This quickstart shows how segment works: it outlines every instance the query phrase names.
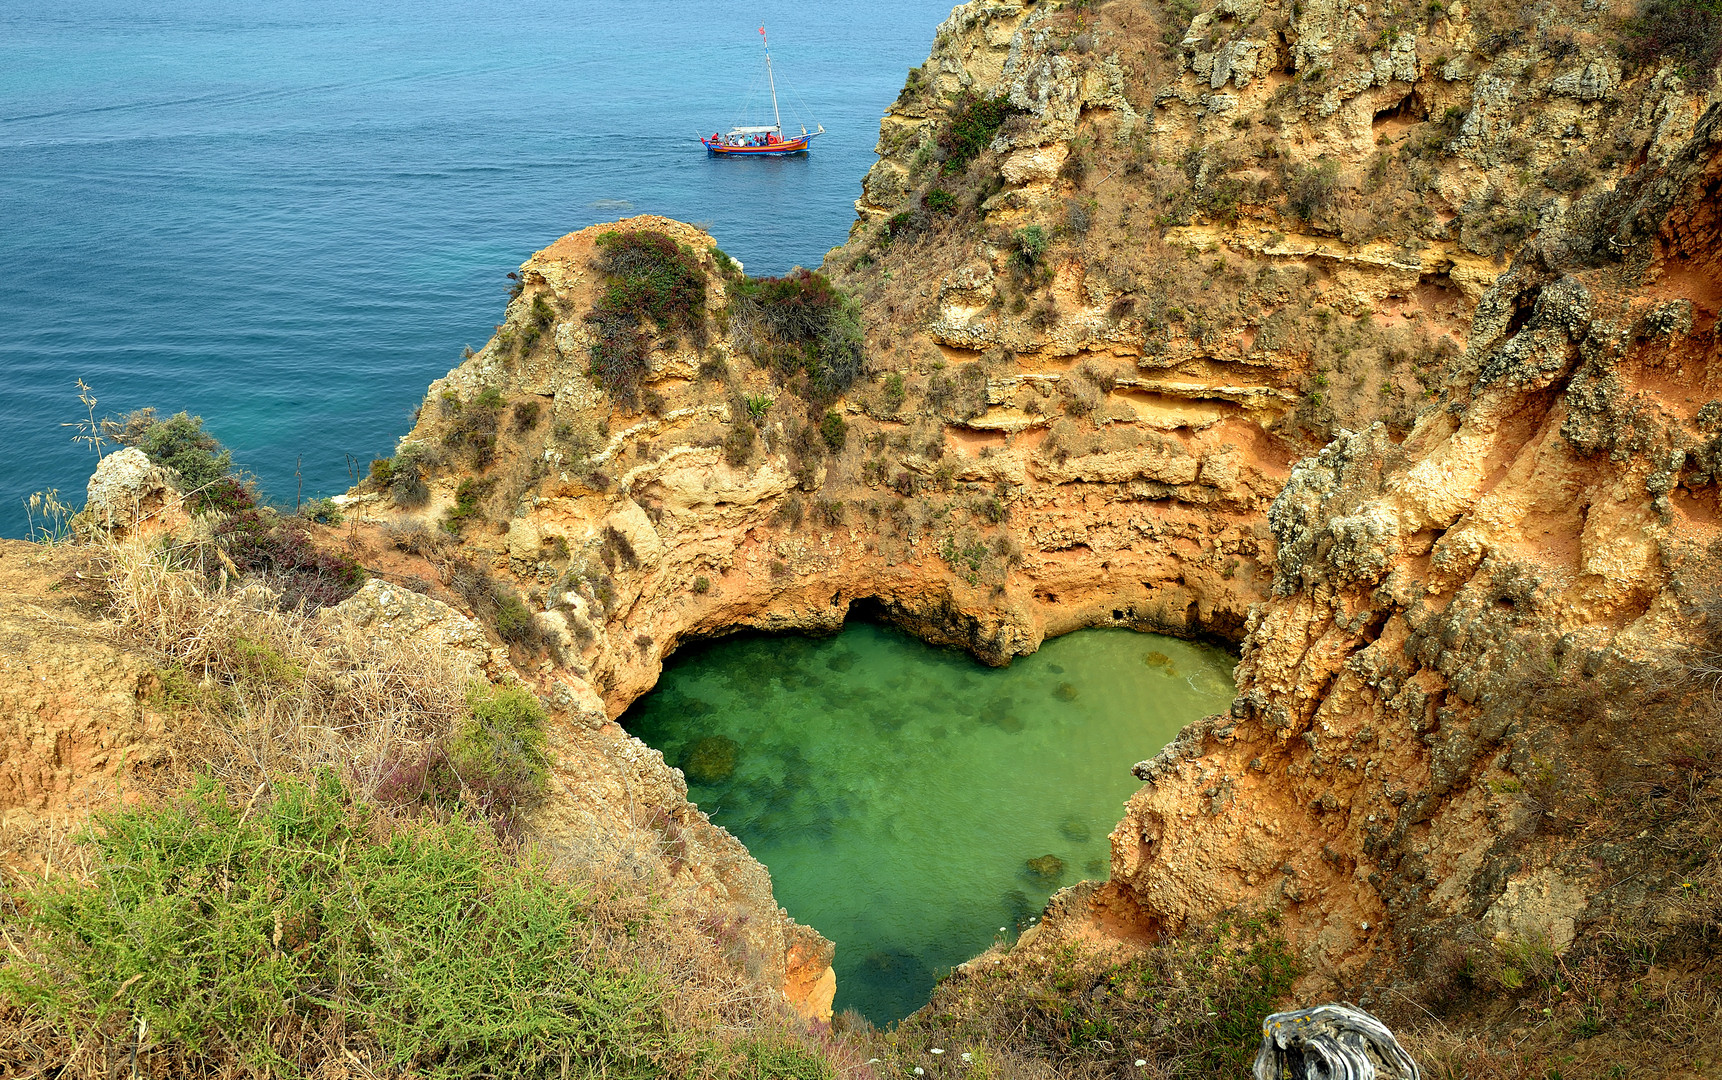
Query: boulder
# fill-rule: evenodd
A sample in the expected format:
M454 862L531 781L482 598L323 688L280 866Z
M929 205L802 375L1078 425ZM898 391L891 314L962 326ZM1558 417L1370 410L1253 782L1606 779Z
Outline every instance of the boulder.
M121 539L136 535L145 538L183 535L189 527L191 518L184 502L182 480L176 470L152 462L144 452L134 447L127 447L102 458L87 485L87 504L77 520L80 530Z

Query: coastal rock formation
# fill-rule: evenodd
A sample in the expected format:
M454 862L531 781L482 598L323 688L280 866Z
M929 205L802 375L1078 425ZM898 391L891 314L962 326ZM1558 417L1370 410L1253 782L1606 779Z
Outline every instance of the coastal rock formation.
M174 469L153 463L142 450L128 446L101 458L87 485L86 505L78 521L85 530L98 530L118 538L133 534L146 538L175 534L189 524L190 516L182 493L183 483Z
M1451 943L1496 942L1558 954L1617 917L1685 926L1667 898L1678 867L1710 866L1669 833L1713 782L1714 722L1690 667L1714 669L1722 402L1715 388L1719 157L1711 84L1618 46L1619 17L1601 4L1397 9L1224 0L1209 8L976 1L956 8L884 121L850 241L827 255L823 273L749 280L701 229L649 216L572 232L526 260L497 335L431 386L411 431L349 496L342 540L376 577L318 623L455 653L495 682L527 682L554 712L552 795L527 824L532 840L567 868L662 883L746 969L810 1019L830 1018L832 945L776 907L765 868L688 801L684 777L614 723L682 643L739 629L824 632L867 614L999 665L1081 626L1126 626L1240 643L1239 699L1136 767L1143 785L1113 836L1111 876L1056 897L1037 940L1076 934L1136 946L1234 910L1274 911L1311 984L1341 992L1454 967ZM87 767L12 772L0 794L22 808L74 797L75 775L114 779L78 703L35 696L23 712L34 761L86 744ZM91 517L132 530L172 501L173 484L130 450L108 456L91 487ZM120 743L149 760L154 721L141 705ZM113 709L140 672L119 658L99 687Z
M1450 400L1397 445L1380 424L1343 436L1297 467L1268 515L1279 546L1274 596L1252 614L1232 715L1196 725L1136 773L1147 782L1114 835L1113 883L1169 926L1235 906L1280 908L1328 969L1353 980L1382 948L1419 967L1434 962L1443 943L1479 937L1564 951L1584 928L1644 907L1659 912L1693 885L1637 790L1706 779L1690 755L1717 738L1708 690L1688 673L1710 649L1721 539L1713 458L1719 417L1715 289L1722 180L1722 110L1711 108L1688 144L1666 166L1637 174L1583 220L1532 242L1480 303L1467 351L1446 370Z

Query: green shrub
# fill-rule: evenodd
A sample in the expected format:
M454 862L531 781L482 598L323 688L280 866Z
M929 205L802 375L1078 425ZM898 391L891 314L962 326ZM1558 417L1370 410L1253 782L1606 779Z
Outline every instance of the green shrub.
M697 344L704 345L706 274L694 252L664 234L649 229L602 233L597 239L599 254L597 265L606 285L586 320L597 332L591 347L591 375L618 403L631 410L638 404L641 383L647 371L654 336L646 332L642 324L649 319L658 333L691 332Z
M441 437L442 445L453 450L465 449L474 468L487 468L495 459L495 450L504 400L499 390L493 387L486 387L469 406L457 410L452 421L445 429Z
M1030 225L1018 229L1013 233L1014 249L1012 256L1013 263L1022 269L1033 270L1043 265L1050 243L1050 238L1040 225Z
M887 408L894 413L904 404L906 397L906 389L904 377L900 372L891 372L884 381L884 397Z
M526 401L515 404L512 411L512 421L514 430L518 433L529 431L536 427L539 421L542 409L541 403L536 401Z
M456 504L445 515L440 527L450 534L458 534L471 519L482 517L480 503L494 485L494 479L480 480L466 478L461 481L456 490Z
M343 516L338 506L329 498L319 498L305 502L298 511L298 516L307 521L325 525L339 525L343 520Z
M190 416L183 411L166 420L154 423L145 430L136 445L155 462L175 468L184 479L188 490L199 488L222 478L231 471L232 455L215 438L204 431L202 418Z
M429 500L430 491L425 475L441 463L439 452L432 446L422 443L413 443L404 448L392 461L387 470L389 496L399 506L410 509L422 506Z
M182 411L165 420L158 420L154 408L145 408L131 413L122 421L106 420L101 425L104 433L122 444L138 448L155 463L172 468L180 474L192 513L228 514L257 505L257 497L251 483L235 475L232 466L232 454L203 429L203 419Z
M814 398L834 398L850 386L863 369L862 340L859 303L832 285L824 274L799 268L786 277L752 278L736 283L732 289L732 326L742 346L782 377L805 374Z
M942 188L934 188L927 193L923 201L928 212L947 215L956 213L959 203L958 198L950 192Z
M1012 115L1021 111L1010 103L1008 97L982 98L966 91L954 104L947 124L938 135L937 142L944 154L943 172L948 175L960 172L990 145L1002 124Z
M1312 166L1302 168L1293 175L1287 186L1287 208L1293 215L1306 222L1312 221L1331 211L1338 184L1338 162L1327 160Z
M742 467L751 460L757 436L756 428L748 420L742 419L733 423L723 442L723 455L726 462L733 467Z
M711 583L708 577L701 575L695 577L691 585L691 591L697 595L705 595L710 591Z
M496 620L496 627L499 635L506 641L517 643L525 643L536 635L533 612L518 596L507 595L499 602Z
M901 211L888 218L881 230L880 239L882 246L886 246L900 239L914 236L927 230L932 223L926 209L916 209Z
M498 687L476 682L469 690L467 703L472 719L451 745L450 755L468 786L506 793L511 807L529 804L543 794L547 778L548 759L545 754L546 713L534 695L524 687ZM513 603L525 608L516 597Z
M826 411L820 422L819 431L827 447L834 453L841 451L845 447L847 436L847 425L842 416L834 409Z
M32 890L17 922L24 944L0 973L0 996L115 1064L110 1073L124 1074L128 1057L145 1073L228 1074L238 1070L292 1077L316 1071L317 1058L352 1045L372 1050L396 1071L445 1078L561 1075L642 1077L691 1072L717 1048L711 1040L679 1027L669 1010L675 990L662 975L611 957L584 893L553 882L541 865L515 863L467 819L388 824L354 801L338 779L325 772L314 785L280 782L262 800L238 801L207 778L177 802L102 816L86 838L93 861L87 878L50 878ZM803 1069L818 1071L819 1060L763 1042L736 1048L742 1061Z

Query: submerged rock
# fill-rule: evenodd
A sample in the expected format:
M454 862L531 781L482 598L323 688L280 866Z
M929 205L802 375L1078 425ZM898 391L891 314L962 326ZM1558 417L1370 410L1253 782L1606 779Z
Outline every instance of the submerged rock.
M1032 858L1026 861L1027 868L1034 876L1049 882L1056 881L1063 876L1065 869L1065 862L1056 855L1048 854L1036 858Z
M1144 657L1144 664L1149 667L1162 670L1169 675L1176 675L1175 665L1171 657L1159 651L1150 651Z
M689 746L682 756L681 768L689 780L703 784L714 784L729 778L735 772L740 748L736 742L724 736L711 736L698 740Z
M1071 817L1062 822L1059 827L1060 834L1066 839L1076 843L1086 843L1092 838L1092 831L1088 823Z
M1074 701L1078 695L1078 689L1071 682L1060 682L1053 691L1053 695L1056 699L1066 702Z

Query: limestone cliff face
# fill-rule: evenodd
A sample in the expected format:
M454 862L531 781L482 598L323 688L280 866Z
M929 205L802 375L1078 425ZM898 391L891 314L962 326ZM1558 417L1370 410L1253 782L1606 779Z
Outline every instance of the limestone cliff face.
M882 367L909 365L928 347L988 366L989 409L960 423L1020 441L1061 425L1084 426L1083 373L1104 371L1094 424L1121 422L1183 440L1204 433L1196 457L1229 446L1216 471L1236 470L1276 489L1287 463L1318 449L1338 433L1382 421L1397 442L1440 400L1439 368L1465 345L1471 314L1524 239L1586 209L1628 171L1663 163L1688 139L1709 97L1706 78L1622 54L1623 18L1598 4L1432 6L1413 16L1387 6L1225 1L1210 5L973 2L956 7L886 116L849 243L827 254L826 269L863 297L878 329ZM1050 471L1045 478L1069 492L1098 478ZM1049 385L1070 391L1075 410L1040 393ZM1178 514L1181 494L1170 491L1155 511ZM1243 519L1216 535L1241 537L1257 519Z
M1232 716L1197 725L1137 772L1146 782L1114 836L1113 878L1143 909L1172 924L1235 905L1280 907L1313 956L1353 979L1380 949L1422 963L1442 942L1471 935L1566 948L1583 929L1658 895L1679 894L1682 867L1656 854L1677 847L1650 810L1662 785L1706 782L1689 755L1715 741L1715 716L1682 661L1707 647L1703 614L1718 589L1717 424L1722 421L1716 332L1722 109L1712 108L1669 162L1637 173L1588 217L1534 240L1480 302L1467 350L1446 372L1452 400L1396 445L1381 425L1343 436L1297 467L1268 515L1279 544L1274 596L1252 614Z
M1279 493L1267 515L1202 516L1218 541L1267 525L1273 588L1249 615L1234 715L1198 725L1138 773L1147 783L1114 837L1113 882L1085 900L1103 927L1172 928L1235 906L1280 908L1315 971L1354 981L1384 954L1420 963L1443 936L1484 933L1564 943L1630 898L1602 887L1632 856L1585 864L1573 852L1605 833L1593 808L1618 796L1622 768L1673 768L1694 709L1643 697L1678 677L1677 646L1697 633L1716 503L1707 456L1714 301L1707 243L1714 192L1712 79L1670 57L1633 56L1624 17L1599 4L1431 7L1413 19L1384 7L1224 0L1213 6L969 3L956 8L885 119L850 241L827 255L826 268L867 300L886 347L919 340L999 367L988 388L1111 367L1104 407L1123 399L1140 423L1241 448L1236 465ZM1031 416L1007 390L973 423L1031 431L1072 417ZM1630 746L1599 733L1648 708ZM1059 491L1087 490L1096 476L1046 471ZM1177 561L1178 544L1141 538ZM1180 510L1176 490L1155 511Z
M696 895L730 901L765 974L812 1016L830 1005L829 945L775 910L763 868L687 803L679 774L608 721L655 681L664 656L686 640L736 629L832 630L859 607L998 664L1082 625L1121 625L1244 641L1235 716L1201 723L1139 772L1147 784L1116 834L1112 881L1083 904L1126 938L1243 905L1278 907L1315 970L1348 979L1388 945L1410 956L1436 934L1560 915L1579 926L1595 880L1561 877L1578 815L1558 794L1608 786L1608 753L1573 750L1538 690L1571 673L1614 687L1657 645L1690 633L1712 474L1699 384L1714 302L1695 256L1710 219L1664 213L1708 169L1706 97L1668 69L1632 65L1601 44L1607 12L1453 10L1412 22L1363 9L1226 3L1208 12L981 3L958 7L886 120L851 242L827 255L826 270L861 301L864 376L833 400L747 345L735 267L700 230L644 217L567 235L527 261L498 335L434 385L391 467L347 501L431 588L473 595L473 567L521 592L511 659L568 718L575 739L629 765L627 780L594 789L577 763L563 777L569 801L540 828L573 858L621 820L662 840L654 867ZM637 386L620 399L590 376L605 289L598 238L639 229L669 237L696 261L706 300L697 321L651 339Z

